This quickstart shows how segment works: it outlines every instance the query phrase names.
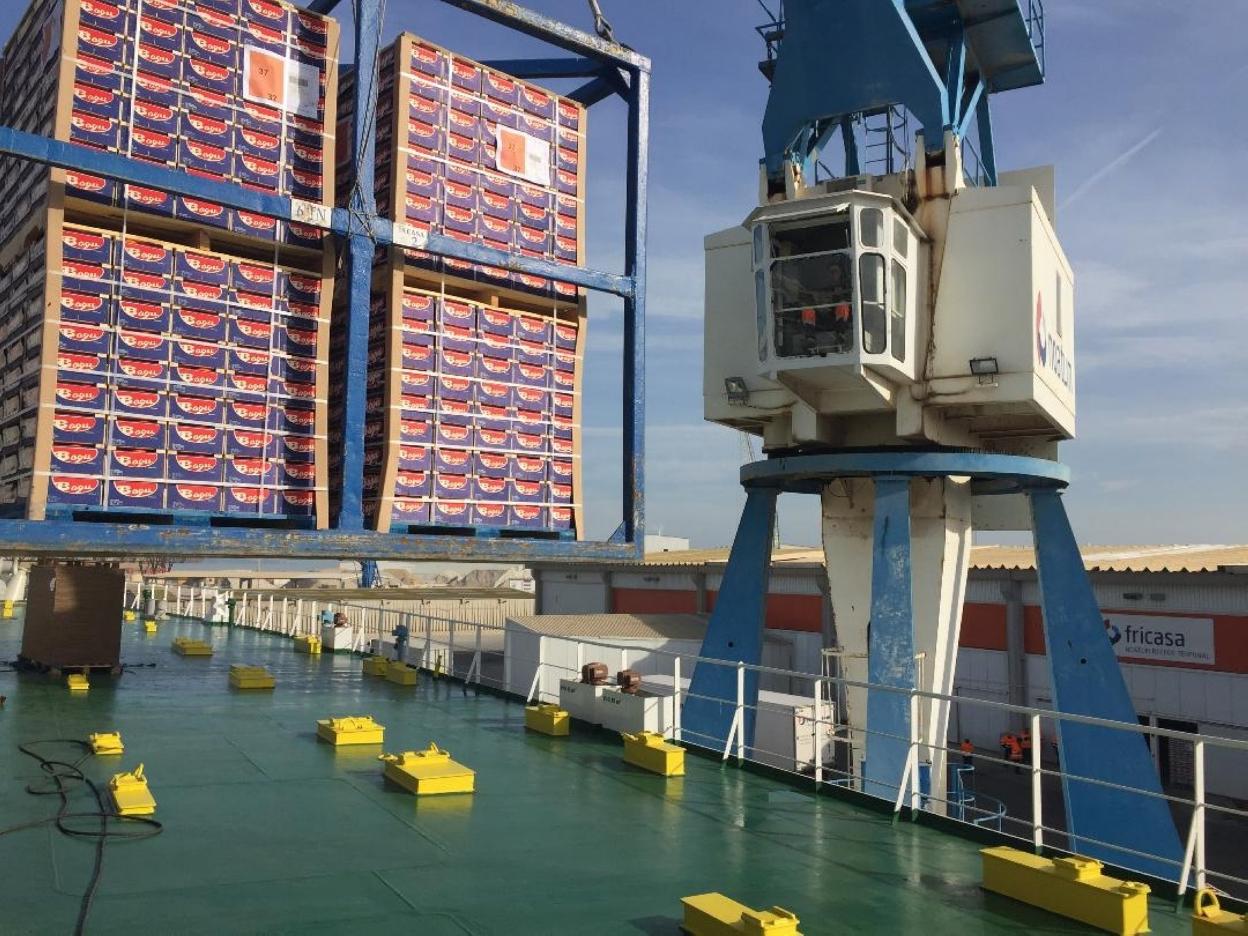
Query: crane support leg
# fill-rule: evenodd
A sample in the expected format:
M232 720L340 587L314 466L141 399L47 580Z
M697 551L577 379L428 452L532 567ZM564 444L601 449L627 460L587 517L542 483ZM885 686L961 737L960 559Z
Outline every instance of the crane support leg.
M1163 878L1176 879L1183 851L1166 801L1156 797L1163 791L1143 735L1068 721L1058 723L1058 736L1071 850L1115 864L1122 864ZM1059 494L1053 490L1033 490L1030 499L1054 710L1059 712L1135 723L1136 714ZM1131 855L1131 850L1169 858L1170 862Z
M747 489L747 498L701 651L702 657L755 664L761 661L766 598L768 589L777 497L777 489ZM735 666L710 666L704 663L696 665L682 715L682 738L698 746L723 750L736 712L738 692L737 672ZM754 715L758 689L758 673L747 670L744 675L743 741L747 747L753 744Z

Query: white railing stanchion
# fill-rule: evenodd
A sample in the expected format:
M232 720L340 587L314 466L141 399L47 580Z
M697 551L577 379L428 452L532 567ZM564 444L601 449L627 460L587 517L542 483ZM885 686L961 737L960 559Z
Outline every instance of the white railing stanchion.
M447 675L454 677L455 631L455 623L453 619L449 624L448 643Z
M575 642L576 660L576 667L575 678L579 679L584 666L584 650L583 643L579 640Z
M1042 786L1041 755L1043 749L1040 714L1032 713L1030 717L1030 730L1031 743L1030 756L1033 847L1037 855L1043 851L1044 837L1042 803Z
M1205 770L1204 741L1195 741L1194 746L1194 811L1193 820L1196 830L1196 845L1194 858L1195 868L1195 886L1197 890L1203 889L1207 886L1206 875L1206 841Z
M818 790L822 783L823 777L823 766L821 736L822 732L822 702L821 697L822 681L816 677L813 681L813 703L812 740L815 789Z
M737 701L736 724L736 758L739 766L744 759L745 753L745 668L743 662L737 661Z
M433 664L431 659L432 645L432 618L426 614L425 617L425 638L422 662L422 667L431 672L433 671Z
M467 673L465 677L465 683L472 681L475 675L476 684L480 685L481 681L481 656L482 652L481 647L481 640L482 624L475 624L475 639L473 656Z
M533 679L526 699L526 703L532 703L540 701L540 681L544 664L545 636L539 636L539 648L538 659L535 668Z
M676 654L673 658L673 689L672 712L672 725L671 738L678 743L681 739L681 697L682 693L681 680L681 658Z
M915 691L911 690L909 699L910 717L910 734L911 738L910 749L910 797L911 819L916 819L920 808L921 800L919 761L920 736L919 713L919 697Z

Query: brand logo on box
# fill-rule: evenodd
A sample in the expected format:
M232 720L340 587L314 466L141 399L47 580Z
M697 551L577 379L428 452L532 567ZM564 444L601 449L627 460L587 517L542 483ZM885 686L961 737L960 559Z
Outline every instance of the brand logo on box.
M557 460L553 460L550 464L551 473L561 478L571 478L572 472L572 467L571 462Z
M53 446L52 451L53 457L61 463L69 465L85 465L98 460L99 450L92 447L70 446Z
M162 205L169 201L169 195L163 192L134 185L128 185L126 190L127 198L141 205L152 207Z
M540 365L531 365L520 363L518 366L518 370L521 376L527 379L539 379L545 376L545 368Z
M469 209L462 209L456 206L448 204L444 206L444 210L448 218L461 223L465 223L470 222L473 218L474 212Z
M76 82L73 87L73 95L75 99L84 103L100 106L110 104L116 98L113 92L90 85L82 84Z
M140 16L139 25L141 31L159 39L171 39L177 35L179 28L176 24L146 16Z
M80 51L76 60L76 67L87 74L99 77L111 75L113 71L112 63L86 54Z
M315 446L315 440L311 438L295 436L287 436L285 439L286 446L292 453L305 455L313 453Z
M123 242L126 255L139 262L156 263L163 261L169 256L169 249L162 245L128 239ZM158 277L153 277L159 286L164 281Z
M127 469L134 470L145 470L151 468L159 462L159 452L143 450L128 450L118 449L113 454L118 464Z
M225 258L208 254L201 254L188 251L183 254L185 262L192 270L205 275L218 275L224 272L226 268L226 262ZM183 284L184 290L190 294L200 296L204 298L211 298L214 296L192 291L203 288L203 284L192 283ZM215 296L220 296L221 292L220 287L212 287L216 290Z
M314 400L316 395L315 385L289 381L287 383L287 390L290 396L296 399L307 400Z
M99 235L79 230L63 229L62 237L65 244L70 247L85 252L93 252L101 250L112 239Z
M250 320L240 319L235 322L239 331L246 336L254 338L268 340L271 333L271 326L266 323L254 322Z
M188 327L200 330L214 329L219 326L221 320L219 314L185 309L179 309L178 313L180 320Z
M75 128L87 133L102 134L111 132L113 128L113 122L112 118L106 118L80 112L75 110L71 116L71 123Z
M316 469L314 463L302 463L294 462L286 465L285 470L287 475L294 480L303 482L315 480Z
M314 492L293 490L294 491L283 491L282 495L286 503L296 507L305 508L311 508L314 502Z
M247 430L234 430L233 435L236 442L242 447L248 449L261 450L264 448L267 436L263 433L246 431Z
M286 409L286 418L288 422L300 428L305 429L312 428L315 422L315 414L313 410L290 409Z
M153 149L170 147L172 141L169 135L135 126L130 131L132 141Z
M397 474L398 483L405 487L414 487L423 484L427 478L427 472L421 471L416 472L400 471Z
M178 378L185 383L201 386L211 386L217 384L218 374L214 369L177 365L176 370Z
M153 46L140 42L138 46L138 57L151 65L158 67L167 67L176 60L178 53L172 50L168 50L157 46Z
M235 458L233 462L234 470L241 475L259 478L269 473L272 466L261 459L239 458Z
M267 410L263 404L257 404L240 401L230 401L231 410L241 419L254 422L264 419Z
M322 150L298 142L294 142L290 144L292 150L297 157L305 162L317 164L321 163L322 159ZM316 176L316 183L319 184L319 176Z
M316 306L298 302L290 301L288 304L290 315L293 316L308 319L315 319L319 310Z
M174 430L179 439L189 444L208 444L214 442L218 435L218 430L214 428L175 424ZM179 397L179 404L194 399Z
M135 114L155 122L166 122L172 120L175 112L172 108L160 104L139 99L135 99L132 106Z
M238 503L248 506L259 506L262 500L262 494L261 490L257 488L237 487L228 487L227 492L228 496Z
M78 31L78 37L80 41L96 48L105 49L112 49L117 46L120 38L119 36L89 27L80 25Z
M136 441L150 440L158 437L160 430L159 423L119 419L114 421L114 429L122 435L131 440Z
M226 159L226 150L222 147L187 138L185 145L190 153L204 162L217 163L224 163Z
M292 289L305 294L319 296L321 292L321 282L319 278L291 273L288 276L288 281Z
M197 48L209 54L224 55L230 52L233 44L227 39L203 33L192 31L190 35L191 40ZM215 25L222 27L232 27L232 22L227 18L223 17L216 20ZM204 14L212 11L200 11L200 15L210 22Z
M404 311L420 313L431 311L432 307L433 297L405 294L402 300Z
M158 379L164 375L164 365L158 362L151 362L127 359L119 359L118 364L119 370L125 375L136 378L151 379Z
M100 388L90 385L84 385L69 383L57 383L56 388L56 396L58 400L70 404L88 404L96 402L101 394Z
M484 493L490 495L495 495L503 493L506 488L506 481L503 479L482 478L477 478L476 482L479 489Z
M267 364L269 357L268 353L252 349L239 348L234 350L234 354L239 361L255 366L259 366ZM252 379L260 379L258 378L249 378ZM263 389L262 385L259 389Z
M217 109L223 109L228 106L227 97L222 93L205 88L191 86L187 88L187 94L199 104ZM225 125L223 124L220 132L225 132ZM198 125L191 121L194 126Z
M187 114L188 123L196 130L206 135L217 136L222 136L229 130L229 124L224 121L195 113ZM188 139L184 142L192 153L202 159L210 159L214 161L223 161L225 153L221 149L219 160L214 152L217 148L207 148L205 144L198 141Z
M543 401L545 394L541 391L523 387L516 387L516 393L519 400L531 403L539 403Z
M199 200L193 198L183 197L183 205L196 216L204 218L217 218L222 216L225 210L223 206L218 204Z
M479 428L479 433L483 443L493 446L501 446L505 445L507 438L507 432L504 430L499 430L484 428Z
M98 421L97 417L74 414L65 414L57 413L53 419L54 428L60 431L79 434L90 431L94 428Z
M306 330L288 326L287 331L288 342L309 349L314 348L316 344L316 333L310 330Z
M175 401L178 407L187 414L195 416L204 416L216 412L217 404L215 400L197 397L177 395Z
M228 79L230 72L228 68L196 57L188 57L187 64L194 73L205 80L220 82Z
M100 360L99 355L90 355L61 352L58 356L58 366L62 369L81 372L95 371L99 366Z
M280 144L278 137L248 128L244 127L239 130L244 141L258 149L265 150L277 150Z
M185 294L194 298L206 300L220 301L224 294L224 287L218 285L201 283L193 281L184 281L181 288Z
M489 520L495 520L500 519L506 514L506 506L501 504L478 504L476 507L477 514L483 518ZM482 479L478 479L479 485Z
M177 496L186 502L203 503L216 500L218 490L215 486L187 484L174 484L174 490Z
M81 496L95 492L99 489L100 483L98 479L55 476L51 478L52 485L62 494Z
M467 367L471 365L472 361L472 354L469 352L462 352L451 349L444 349L443 354L448 364L458 367Z
M439 431L442 436L452 441L465 441L468 437L470 433L469 427L443 423L439 428Z
M554 438L551 440L552 450L559 454L572 454L572 445L571 441Z
M393 505L392 509L394 513L401 515L408 514L418 514L422 513L425 506L425 502L414 502L403 500L396 500Z
M60 332L62 336L70 340L85 343L99 341L105 334L102 328L65 322L60 325Z
M165 286L165 278L158 274L151 274L140 271L126 270L123 274L123 282L127 285L154 291L161 291Z
M439 456L444 464L454 467L464 467L469 463L470 457L470 453L466 451L454 449L444 449L439 451Z
M276 177L278 173L278 166L276 162L266 160L246 154L242 154L242 161L244 166L252 173L258 176L267 177Z
M468 486L468 479L466 476L454 475L440 475L438 477L438 484L444 490L457 492L466 490Z
M213 345L201 344L193 342L178 342L178 348L180 352L188 357L197 358L214 358L219 352L219 348Z
M129 409L139 410L154 409L159 405L159 394L151 391L137 391L122 389L115 390L117 401Z
M114 490L123 497L137 499L144 499L149 498L158 492L159 486L156 482L148 481L128 481L118 480L113 482Z
M540 518L541 512L541 508L536 506L518 504L513 506L513 511L518 519L528 521L534 521Z

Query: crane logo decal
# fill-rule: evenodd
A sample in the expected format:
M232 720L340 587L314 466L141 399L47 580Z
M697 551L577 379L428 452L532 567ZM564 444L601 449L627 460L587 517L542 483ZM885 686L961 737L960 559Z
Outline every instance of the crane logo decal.
M1074 375L1072 362L1066 353L1059 336L1049 332L1043 311L1042 294L1037 291L1035 311L1036 350L1040 366L1053 372L1060 382L1068 388L1072 387Z

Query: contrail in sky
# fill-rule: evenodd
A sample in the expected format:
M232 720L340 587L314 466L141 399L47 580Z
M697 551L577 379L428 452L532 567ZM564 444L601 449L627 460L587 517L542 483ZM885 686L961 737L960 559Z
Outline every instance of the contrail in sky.
M1156 138L1163 130L1159 126L1138 142L1106 164L1077 186L1066 199L1060 203L1059 208L1064 209L1109 175L1116 171Z

